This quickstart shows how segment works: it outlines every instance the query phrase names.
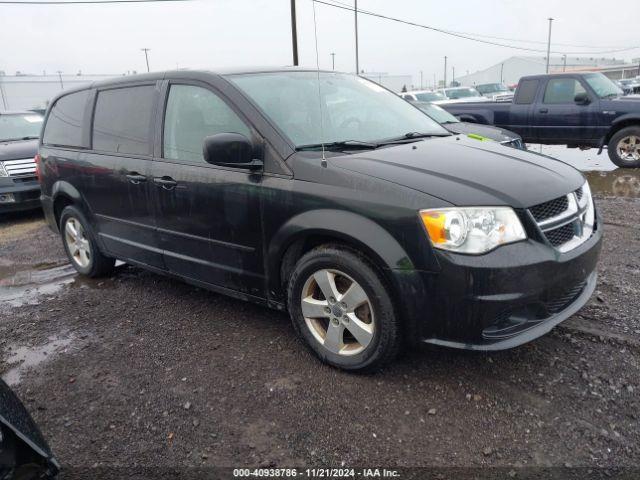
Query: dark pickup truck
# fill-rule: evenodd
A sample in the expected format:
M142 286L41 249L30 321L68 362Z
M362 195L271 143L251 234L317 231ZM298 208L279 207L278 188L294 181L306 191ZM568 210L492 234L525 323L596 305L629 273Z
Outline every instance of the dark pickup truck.
M619 167L640 167L640 97L624 96L622 90L609 79L600 73L568 73L522 77L519 83L512 103L497 103L493 102L445 104L441 106L463 121L496 126L516 132L528 143L565 144L571 148L584 148L599 147L601 151L606 145L610 159Z

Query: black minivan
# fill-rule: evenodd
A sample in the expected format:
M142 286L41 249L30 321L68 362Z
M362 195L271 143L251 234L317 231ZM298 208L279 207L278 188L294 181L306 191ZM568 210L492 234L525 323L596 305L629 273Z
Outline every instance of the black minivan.
M450 134L420 110L379 85L355 75L302 69L213 72L180 71L125 77L60 94L48 108L37 160L47 221L59 233L72 264L82 275L97 276L111 272L116 259L180 278L199 286L289 312L296 332L322 361L349 370L373 369L391 360L401 347L422 342L479 351L510 348L541 336L582 307L594 291L602 230L586 179L575 169L555 159Z

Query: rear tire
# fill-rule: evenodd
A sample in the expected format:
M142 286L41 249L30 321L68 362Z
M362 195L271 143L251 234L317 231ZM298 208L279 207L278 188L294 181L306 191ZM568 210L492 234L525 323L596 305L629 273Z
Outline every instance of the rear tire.
M80 274L93 278L108 275L113 271L115 263L115 259L103 255L100 251L94 234L88 222L81 211L76 206L66 206L61 213L59 229L65 251L71 263Z
M352 250L336 245L324 245L307 252L297 263L288 284L288 306L293 325L297 334L320 360L335 367L350 371L370 371L378 369L395 358L401 345L400 324L386 283L376 267L365 257Z
M610 140L607 148L609 157L613 163L622 168L636 168L640 167L640 126L630 126L620 130L613 135Z

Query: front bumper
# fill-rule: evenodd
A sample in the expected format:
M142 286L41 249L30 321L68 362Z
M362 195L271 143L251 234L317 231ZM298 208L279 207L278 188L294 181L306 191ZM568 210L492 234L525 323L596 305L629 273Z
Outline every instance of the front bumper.
M19 178L3 177L0 180L0 213L28 210L40 207L40 186L37 180L24 180ZM14 201L6 201L7 197L11 197Z
M597 276L596 268L602 241L602 228L598 228L588 241L571 251L563 254L538 242L531 240L501 247L485 255L475 257L438 252L441 271L437 273L422 273L426 292L430 292L424 302L424 311L430 314L418 323L422 342L457 348L476 350L501 350L521 345L547 333L554 327L574 314L587 302L595 289Z

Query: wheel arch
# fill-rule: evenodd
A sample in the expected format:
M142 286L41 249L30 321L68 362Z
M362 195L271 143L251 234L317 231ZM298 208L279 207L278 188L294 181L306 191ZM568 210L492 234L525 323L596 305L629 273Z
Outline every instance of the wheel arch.
M401 316L408 320L404 322L408 338L415 337L415 328L414 321L418 312L413 306L414 302L401 300L403 292L411 291L414 298L424 293L424 285L420 274L405 250L390 233L372 220L351 212L328 209L311 211L295 216L280 228L269 243L267 254L267 276L269 284L269 294L271 298L286 305L286 280L295 267L297 260L310 250L322 244L337 243L362 253L381 270L384 280L389 284L392 298Z
M52 188L52 195L51 195L56 229L58 229L60 220L60 216L64 208L69 205L75 205L85 211L84 204L82 197L78 190L72 185L65 181L57 181Z
M602 144L606 145L616 133L624 128L632 126L636 126L640 127L640 114L634 113L620 116L613 121L608 131L603 140Z

